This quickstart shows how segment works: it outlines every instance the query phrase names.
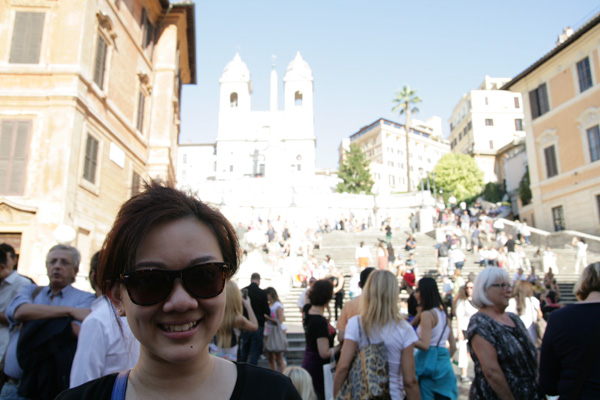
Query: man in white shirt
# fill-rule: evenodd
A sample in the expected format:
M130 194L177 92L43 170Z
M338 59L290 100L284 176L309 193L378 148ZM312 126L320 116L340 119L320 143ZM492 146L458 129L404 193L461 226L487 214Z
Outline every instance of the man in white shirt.
M523 268L519 267L517 271L518 272L513 275L512 283L514 284L517 281L521 280L525 281L527 280L527 276L524 273Z
M20 275L13 269L16 262L16 256L12 247L6 244L2 244L0 248L0 354L4 355L9 339L9 324L5 315L5 311L8 305L18 292L23 285L31 283L28 279Z
M89 278L97 297L91 305L92 312L85 318L82 324L78 339L77 348L71 369L70 382L70 389L92 380L115 372L126 371L135 366L139 357L139 343L130 330L126 317L118 317L113 304L109 299L101 294L101 290L96 280L96 274L98 262L98 251L91 259Z
M357 247L355 253L355 257L359 266L360 270L361 270L366 267L368 267L370 258L370 252L368 248L364 246L364 242L361 241L359 247Z

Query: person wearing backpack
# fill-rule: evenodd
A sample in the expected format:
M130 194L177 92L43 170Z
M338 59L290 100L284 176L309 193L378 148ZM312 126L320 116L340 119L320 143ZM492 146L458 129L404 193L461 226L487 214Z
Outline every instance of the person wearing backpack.
M449 256L449 246L447 241L441 243L436 246L436 253L437 265L438 273L442 276L448 276Z

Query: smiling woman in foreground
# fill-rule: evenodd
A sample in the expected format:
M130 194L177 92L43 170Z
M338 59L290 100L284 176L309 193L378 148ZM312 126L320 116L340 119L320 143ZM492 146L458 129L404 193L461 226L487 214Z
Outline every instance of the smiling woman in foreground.
M119 375L112 374L61 393L57 399L200 399L301 399L289 378L275 372L245 364L239 364L211 356L207 348L221 324L225 307L224 285L237 270L239 249L234 229L221 213L195 198L173 188L156 182L150 182L145 191L132 198L123 205L101 251L98 270L99 282L108 282L103 290L109 296L120 316L126 316L132 331L141 344L139 361L133 369ZM123 391L116 398L112 391Z
M486 267L476 278L472 299L479 311L471 317L467 332L468 345L475 367L475 376L469 392L469 399L519 399L540 400L544 398L536 383L537 373L536 350L524 325L519 316L505 311L512 293L512 288L508 274L504 269L497 267Z

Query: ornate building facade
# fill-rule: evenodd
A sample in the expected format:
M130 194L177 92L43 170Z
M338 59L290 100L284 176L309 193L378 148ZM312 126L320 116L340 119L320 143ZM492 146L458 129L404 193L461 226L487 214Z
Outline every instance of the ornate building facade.
M45 256L49 248L58 242L66 242L79 248L83 256L79 277L87 277L88 259L101 245L121 204L138 191L142 179L154 176L173 182L175 177L181 94L181 84L195 84L196 77L194 4L190 2L170 2L166 0L102 0L92 1L70 0L9 0L0 2L0 98L0 242L10 242L20 252L19 269L40 283L46 282Z

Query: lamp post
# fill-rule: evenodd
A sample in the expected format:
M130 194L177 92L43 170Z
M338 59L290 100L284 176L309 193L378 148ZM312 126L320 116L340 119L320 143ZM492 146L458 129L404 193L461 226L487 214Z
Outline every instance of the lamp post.
M423 185L423 168L421 167L420 166L419 171L420 186L422 202L421 206L423 209L424 204Z
M438 201L437 200L437 190L435 180L436 174L437 173L433 172L431 174L433 182L433 184L434 200Z

